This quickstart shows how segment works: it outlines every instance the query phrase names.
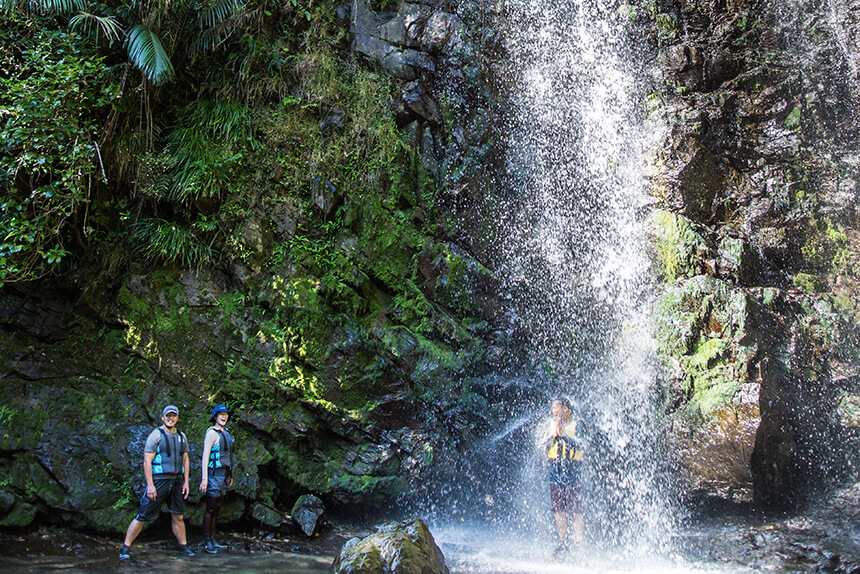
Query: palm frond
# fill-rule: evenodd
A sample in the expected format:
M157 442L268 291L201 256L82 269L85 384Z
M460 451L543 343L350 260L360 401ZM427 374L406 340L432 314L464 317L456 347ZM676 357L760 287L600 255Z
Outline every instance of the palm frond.
M8 15L12 14L23 7L29 0L0 0L0 11Z
M199 12L199 20L201 29L211 28L227 20L234 15L239 13L243 5L242 0L214 0L210 6L204 9Z
M0 12L11 14L19 10L23 11L36 12L44 14L66 14L86 9L86 0L0 0Z
M220 27L213 27L204 30L199 34L189 46L188 52L189 56L200 53L213 50L225 40L229 37L231 31Z
M131 60L135 66L142 70L147 79L156 85L174 78L175 71L168 55L158 35L139 23L129 31L126 42L127 51Z
M122 28L113 16L102 17L86 12L81 12L72 18L69 22L71 29L81 31L87 35L94 35L97 43L101 32L108 41L110 45L119 40L123 32Z
M34 0L31 4L36 6L42 13L54 13L67 14L72 12L85 10L86 6L86 0Z

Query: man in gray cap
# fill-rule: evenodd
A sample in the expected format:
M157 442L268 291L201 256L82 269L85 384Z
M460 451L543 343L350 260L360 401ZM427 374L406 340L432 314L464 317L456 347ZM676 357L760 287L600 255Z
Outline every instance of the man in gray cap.
M189 474L190 468L187 439L184 434L176 429L179 416L178 408L169 404L162 411L162 425L151 432L145 443L143 468L145 479L145 493L141 498L138 513L129 525L119 557L122 560L128 560L130 547L146 523L156 519L163 504L167 502L172 520L172 529L179 545L180 550L184 555L191 556L196 555L187 545L186 531L183 518L184 500L189 496Z

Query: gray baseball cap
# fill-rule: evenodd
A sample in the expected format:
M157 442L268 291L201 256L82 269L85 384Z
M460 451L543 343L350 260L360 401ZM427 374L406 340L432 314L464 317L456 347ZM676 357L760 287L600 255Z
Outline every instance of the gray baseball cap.
M165 406L162 412L162 416L166 416L167 414L174 413L177 415L179 414L179 411L177 407L173 405L169 405Z

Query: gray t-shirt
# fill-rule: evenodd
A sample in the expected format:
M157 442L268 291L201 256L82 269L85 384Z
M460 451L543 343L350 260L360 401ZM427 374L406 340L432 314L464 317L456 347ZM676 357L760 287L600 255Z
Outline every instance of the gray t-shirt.
M162 425L151 432L146 441L144 449L145 453L155 453L152 463L152 471L154 476L159 475L163 478L167 475L175 475L184 472L184 454L188 452L187 440L184 434L179 431L170 432Z

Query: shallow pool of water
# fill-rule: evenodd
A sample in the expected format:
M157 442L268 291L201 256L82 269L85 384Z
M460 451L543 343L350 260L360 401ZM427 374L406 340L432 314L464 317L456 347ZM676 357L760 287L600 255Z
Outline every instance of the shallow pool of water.
M152 572L184 574L210 573L219 571L246 574L257 574L275 572L287 572L293 574L327 574L330 570L332 557L310 555L277 551L265 552L224 552L214 555L203 553L193 557L180 557L176 551L148 548L135 548L130 561L120 561L115 553L83 556L38 556L4 559L6 571L26 574L46 572L83 573L132 572Z

